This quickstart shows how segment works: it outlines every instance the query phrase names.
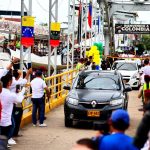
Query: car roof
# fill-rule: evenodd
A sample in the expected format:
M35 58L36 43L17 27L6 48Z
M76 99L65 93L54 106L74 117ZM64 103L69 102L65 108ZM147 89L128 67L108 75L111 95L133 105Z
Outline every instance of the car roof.
M86 70L79 73L79 75L82 75L93 74L97 73L102 75L106 74L104 75L119 75L120 73L116 70Z
M119 62L132 63L136 63L136 61L132 60L117 60L114 62Z

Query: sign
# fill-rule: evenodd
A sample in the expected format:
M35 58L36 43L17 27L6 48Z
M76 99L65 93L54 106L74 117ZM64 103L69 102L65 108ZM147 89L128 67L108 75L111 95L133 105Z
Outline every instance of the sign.
M54 23L51 23L51 28L50 41L50 45L54 47L55 47L59 46L60 40L60 23L54 22L56 23L52 22Z
M115 24L115 34L150 34L150 24Z

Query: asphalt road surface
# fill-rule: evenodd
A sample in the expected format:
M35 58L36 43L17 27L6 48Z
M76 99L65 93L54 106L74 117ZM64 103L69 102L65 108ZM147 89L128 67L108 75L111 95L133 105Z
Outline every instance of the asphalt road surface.
M48 127L44 128L36 127L32 127L32 124L26 126L21 130L20 134L24 136L17 138L16 137L17 145L13 146L11 150L70 150L75 143L78 139L87 137L91 137L95 135L97 131L93 130L91 125L86 123L82 123L78 124L73 128L65 128L64 125L64 119L63 106L57 108L48 114L47 113L47 118L46 122L48 126ZM127 134L134 136L137 127L142 116L142 112L137 111L141 104L141 100L137 99L137 95L138 91L133 91L129 93L129 105L128 110L130 114L131 121L131 125L128 131L127 130Z

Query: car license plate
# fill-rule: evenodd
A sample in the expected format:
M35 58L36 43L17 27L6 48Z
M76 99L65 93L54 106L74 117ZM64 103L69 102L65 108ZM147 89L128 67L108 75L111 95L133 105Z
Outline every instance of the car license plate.
M90 117L99 117L100 115L100 111L91 110L87 112L87 116Z

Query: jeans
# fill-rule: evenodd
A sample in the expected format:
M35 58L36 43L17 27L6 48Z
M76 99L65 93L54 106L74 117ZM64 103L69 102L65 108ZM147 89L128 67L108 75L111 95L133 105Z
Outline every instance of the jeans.
M43 107L45 107L44 102L44 98L43 97L41 98L33 98L31 99L33 104L32 115L32 122L33 124L37 124L37 111L39 111L39 123L42 124L43 124L44 120L44 115L45 111L44 113L45 108Z
M3 135L7 137L9 139L10 138L9 135L10 130L11 126L7 126L5 127L1 126L0 128L1 132L1 135Z
M12 125L10 127L8 137L8 139L12 138L14 133L15 128L15 124L14 115L13 113L11 119Z

